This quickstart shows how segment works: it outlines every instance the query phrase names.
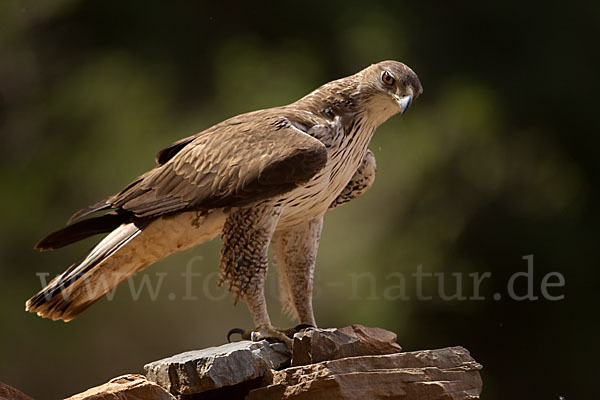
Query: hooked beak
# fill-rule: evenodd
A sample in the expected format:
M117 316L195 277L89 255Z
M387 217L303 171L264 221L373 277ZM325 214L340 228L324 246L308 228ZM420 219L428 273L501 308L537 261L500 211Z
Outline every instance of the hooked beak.
M394 98L401 111L401 114L405 114L404 113L408 108L411 105L413 97L412 95L409 95L401 97L395 95Z

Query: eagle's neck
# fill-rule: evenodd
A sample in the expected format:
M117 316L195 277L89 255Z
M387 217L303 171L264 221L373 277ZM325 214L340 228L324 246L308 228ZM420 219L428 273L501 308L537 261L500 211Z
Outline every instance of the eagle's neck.
M297 101L298 105L316 115L332 120L338 116L360 112L356 99L359 94L359 87L358 80L352 76L327 83Z
M327 83L307 95L296 102L300 107L322 118L332 121L339 116L350 123L352 119L360 119L373 130L400 111L392 98L386 94L363 86L360 73L352 76Z

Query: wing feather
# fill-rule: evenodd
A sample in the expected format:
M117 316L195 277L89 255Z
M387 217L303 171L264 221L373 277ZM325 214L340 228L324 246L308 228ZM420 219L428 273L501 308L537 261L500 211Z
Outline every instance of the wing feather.
M158 154L157 159L160 165L140 177L125 189L108 200L112 207L128 211L139 217L152 217L187 209L204 209L246 205L287 192L309 181L327 163L327 150L321 142L299 129L287 119L272 113L261 112L238 117L233 123L227 121L199 134L194 137L183 139Z

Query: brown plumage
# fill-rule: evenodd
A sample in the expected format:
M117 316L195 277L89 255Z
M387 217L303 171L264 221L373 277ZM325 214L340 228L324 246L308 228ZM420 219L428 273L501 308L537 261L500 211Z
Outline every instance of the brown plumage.
M296 287L312 290L312 273L324 212L362 194L374 182L375 160L367 147L376 128L394 114L404 111L422 91L418 78L408 67L396 61L387 61L371 66L352 76L327 83L291 105L252 112L231 118L197 134L178 141L156 154L157 166L134 180L120 192L75 213L66 227L43 238L35 247L41 250L54 249L95 234L110 232L89 254L58 277L27 303L27 309L48 318L70 320L129 275L172 253L199 244L222 233L224 242L221 254L221 277L237 295L247 302L260 334L273 334L262 294L267 262L266 253L272 237L286 242L276 244L279 254L277 262L287 276L282 282L282 296L301 322L314 324L309 294L296 293ZM107 289L90 294L89 285L112 274L118 273L120 278L111 280ZM311 257L297 256L302 262L291 263L284 253L305 252ZM72 222L100 211L109 211L100 216ZM289 243L289 237L296 237L299 243ZM69 288L69 297L62 296Z
M97 233L109 232L128 220L155 218L162 215L185 210L207 210L216 208L243 206L287 192L309 181L327 162L326 148L322 143L294 127L286 115L292 113L280 113L277 108L242 115L230 119L198 134L172 145L157 154L159 165L136 179L121 192L74 214L69 222L98 211L113 209L118 211L94 219L92 225L88 219L66 227L45 237L36 245L36 249L45 250L58 248ZM260 157L255 153L260 150Z

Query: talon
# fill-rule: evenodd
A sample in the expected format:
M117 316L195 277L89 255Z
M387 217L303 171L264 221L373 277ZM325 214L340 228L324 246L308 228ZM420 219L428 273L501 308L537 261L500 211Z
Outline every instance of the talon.
M250 333L251 340L256 341L267 340L269 343L280 342L284 343L290 350L292 348L293 342L289 337L280 330L272 327L259 327Z
M303 324L299 324L293 328L296 332L298 332L305 329L309 329L310 328L315 329L315 326L314 326L310 324L301 323Z
M280 332L286 336L291 339L293 339L295 333L297 333L303 330L311 328L315 328L313 325L309 324L300 324L292 328L288 328L282 329L276 328L277 331Z
M240 334L241 338L244 339L248 340L247 339L245 336L249 336L245 334L248 332L240 328L232 328L227 334L227 339L228 343L231 343L230 337L234 334Z

